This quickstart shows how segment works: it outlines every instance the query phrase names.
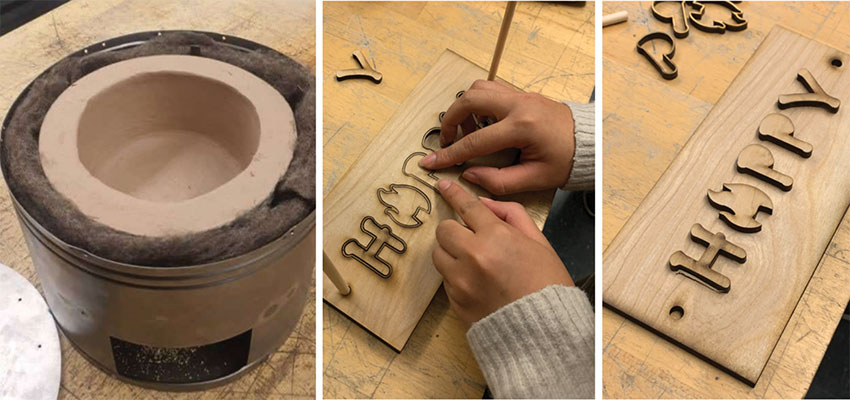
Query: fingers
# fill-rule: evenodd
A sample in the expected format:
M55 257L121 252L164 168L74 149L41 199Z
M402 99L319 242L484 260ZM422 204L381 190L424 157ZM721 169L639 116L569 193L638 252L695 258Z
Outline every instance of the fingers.
M420 161L420 166L430 169L439 169L458 164L479 156L490 154L503 149L513 147L519 147L517 139L510 129L509 124L500 122L483 128L465 136L450 146L439 150L427 156Z
M444 280L443 284L449 301L450 307L457 313L459 318L467 331L470 327L466 319L461 316L465 313L465 309L464 304L467 304L469 300L467 296L447 281Z
M483 229L488 225L497 222L498 220L494 213L479 200L460 186L449 180L443 179L438 182L439 191L443 197L458 214L465 223L473 232L477 232Z
M463 173L463 178L482 187L494 195L502 195L541 189L544 185L540 183L545 174L545 166L539 162L531 162L527 161L504 168L485 167L483 166L467 168Z
M449 107L441 122L441 132L447 135L447 139L443 143L451 142L456 134L457 126L469 117L473 113L493 116L500 120L504 118L510 109L510 94L503 90L490 90L474 89L472 88L467 91Z
M460 258L465 248L469 246L469 242L473 240L473 232L456 221L449 219L440 222L436 230L436 236L438 244L450 255L455 258Z
M432 252L432 260L437 271L448 281L449 279L458 269L457 259L453 257L440 246L436 246Z
M454 131L446 132L440 131L440 147L447 147L453 143L457 137L458 133L456 128ZM459 125L464 136L473 132L478 128L471 114Z
M443 277L443 284L450 300L450 304L454 307L457 312L463 308L458 307L460 303L466 302L464 292L458 289L455 284L463 281L463 274L467 271L461 264L444 250L440 246L436 246L432 253L432 257L435 268Z
M507 84L503 82L499 81L492 81L480 79L473 82L469 89L484 89L504 91L517 92L518 90Z
M441 119L441 129L440 142L443 147L447 146L453 142L457 136L457 125L461 126L465 135L472 132L478 127L473 123L472 112L464 108L450 107ZM464 101L470 101L479 104L487 95L480 92L495 92L501 94L505 94L518 93L518 90L503 82L480 80L476 80L464 94L460 99ZM495 116L493 110L480 110L474 112L480 116L478 117L490 115ZM447 120L447 116L451 116L456 115L453 120ZM459 114L449 114L453 110Z
M481 202L486 206L498 217L521 232L528 237L534 240L548 245L548 241L528 214L525 209L521 204L514 202L503 202L494 200L484 197L480 197Z

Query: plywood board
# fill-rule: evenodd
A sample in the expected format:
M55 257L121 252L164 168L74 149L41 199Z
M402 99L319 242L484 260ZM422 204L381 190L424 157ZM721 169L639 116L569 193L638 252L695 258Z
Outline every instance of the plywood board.
M436 243L435 230L439 221L455 217L454 211L444 202L435 189L437 177L452 179L480 195L489 195L479 187L459 179L462 167L440 171L431 176L416 164L429 150L423 147L423 137L431 128L439 126L438 114L450 106L458 92L466 89L477 79L486 79L486 71L450 51L445 51L348 172L324 199L324 246L325 262L331 262L351 285L352 293L343 297L325 276L323 291L324 299L397 350L402 349L442 281L431 261L431 252ZM548 213L554 190L503 197L503 199L521 202L538 225L542 226ZM368 113L368 104L363 104L362 111ZM377 237L370 245L372 234Z
M606 304L706 358L751 384L755 384L850 202L850 158L850 118L845 105L835 113L820 107L796 107L779 110L778 101L781 95L807 92L796 76L806 68L828 94L846 102L850 97L850 55L778 27L772 30L607 249L603 262L603 299ZM671 270L671 257L678 251L697 260L708 248L692 240L689 234L697 223L712 233L719 233L747 254L743 262L733 248L731 257L718 256L710 269L728 279L728 291ZM709 190L721 191L723 184L744 184L758 189L770 199L771 214L755 210L766 201L746 204L760 227L758 232L751 221L725 217L737 223L737 230L721 218L721 211L708 201ZM770 150L776 170L794 179L790 191L735 168L740 152L755 143ZM794 136L811 144L814 150L808 158L759 137L757 129L767 115L777 112L788 117L795 126ZM681 265L682 257L674 257L673 264ZM835 59L841 60L842 67L832 65ZM704 231L695 236L705 237Z

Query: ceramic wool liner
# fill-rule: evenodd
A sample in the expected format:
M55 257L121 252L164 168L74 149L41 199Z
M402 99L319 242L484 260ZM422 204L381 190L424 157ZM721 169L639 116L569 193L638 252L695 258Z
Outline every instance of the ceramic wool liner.
M20 204L37 222L62 241L107 259L128 264L163 267L203 264L228 259L254 250L274 240L308 216L315 208L315 92L313 75L292 59L267 49L245 50L214 41L205 34L186 32L165 32L160 36L137 46L89 54L75 54L57 63L38 77L22 95L8 117L0 145L3 171L10 190ZM195 55L222 61L243 69L259 77L281 93L293 110L297 129L297 138L292 161L265 201L227 224L205 231L177 236L156 237L135 235L113 229L86 216L72 203L49 184L40 161L38 136L45 114L56 99L77 80L105 66L134 58L165 54L174 55Z

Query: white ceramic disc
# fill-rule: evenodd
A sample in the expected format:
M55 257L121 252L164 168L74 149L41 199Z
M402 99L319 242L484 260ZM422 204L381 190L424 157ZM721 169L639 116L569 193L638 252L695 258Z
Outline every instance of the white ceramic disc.
M61 371L61 353L56 325L43 298L34 286L25 278L7 266L0 264L0 399L16 399L27 400L56 399L59 391Z

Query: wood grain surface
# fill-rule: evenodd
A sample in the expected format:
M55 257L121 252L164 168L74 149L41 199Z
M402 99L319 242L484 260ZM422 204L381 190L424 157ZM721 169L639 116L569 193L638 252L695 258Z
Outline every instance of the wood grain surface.
M467 88L477 79L484 79L488 72L451 51L444 51L420 83L411 93L345 176L337 182L332 191L324 198L323 211L325 263L330 261L349 284L352 293L343 296L326 276L322 294L326 301L397 350L402 350L414 328L442 282L442 278L433 266L430 255L436 243L435 232L439 221L456 218L454 210L442 199L436 187L437 179L450 179L476 195L492 196L481 188L459 178L464 167L454 167L432 172L419 167L418 163L431 147L425 140L434 136L432 128L439 125L438 115L454 102L457 93ZM495 197L500 200L520 202L542 230L555 190L548 190L520 195Z
M324 3L324 156L323 175L325 192L332 190L417 84L445 49L451 49L478 66L489 66L505 3ZM447 397L480 398L484 390L484 381L467 344L461 323L450 309L444 292L441 288L431 302L402 352L398 353L327 304L323 308L323 390L325 398L378 397ZM519 3L499 70L500 78L527 92L538 92L555 99L587 101L592 91L594 79L593 5L566 5L562 3ZM384 75L380 86L367 81L334 82L336 70L357 67L350 54L360 47L374 68Z
M850 71L830 65L833 59L850 59L849 55L777 26L773 29L667 169L608 248L603 259L603 301L750 381L756 382L787 321L850 203L850 182L844 178L850 173L850 137L842 132L850 123L850 113L841 110L835 114L817 107L797 107L781 111L796 125L795 137L813 144L814 152L807 158L758 138L759 126L768 115L778 112L777 99L784 94L806 92L796 78L800 70L807 69L832 96L850 100ZM707 247L693 242L688 233L692 224L699 224L712 232L721 232L727 241L744 250L743 257L717 256L708 271L722 278L709 280L719 291L671 270L675 254L680 251L697 260ZM776 169L797 178L797 186L787 193L757 178L736 172L736 161L741 151L751 144L764 144L776 162ZM685 310L674 317L670 310Z
M702 121L774 25L778 23L846 52L850 49L848 42L848 3L744 3L740 5L749 21L748 30L717 35L693 30L687 39L677 39L675 60L680 70L677 80L665 81L634 49L637 39L648 32L662 30L671 33L670 26L654 19L649 12L649 2L631 3L607 2L603 4L603 14L627 9L630 22L605 28L603 35L604 126L603 131L603 248L608 246L696 128ZM845 218L839 226L775 347L755 388L750 386L607 308L603 309L603 396L613 398L692 397L801 397L805 394L849 298L850 270L845 253L850 244L847 237L850 222Z
M134 1L124 0L75 0L52 11L0 38L0 114L4 115L21 90L42 71L71 52L106 39L135 32L162 29L196 29L237 36L263 44L291 56L309 68L315 68L315 1L292 2L265 0L192 0L177 2L165 0ZM255 369L229 384L200 393L174 393L149 390L124 383L101 371L91 364L60 335L62 350L62 376L59 399L109 398L114 399L176 399L315 398L315 291L311 290L300 321L292 335L280 349ZM0 262L9 265L39 287L38 281L10 201L7 187L3 183L0 187Z

